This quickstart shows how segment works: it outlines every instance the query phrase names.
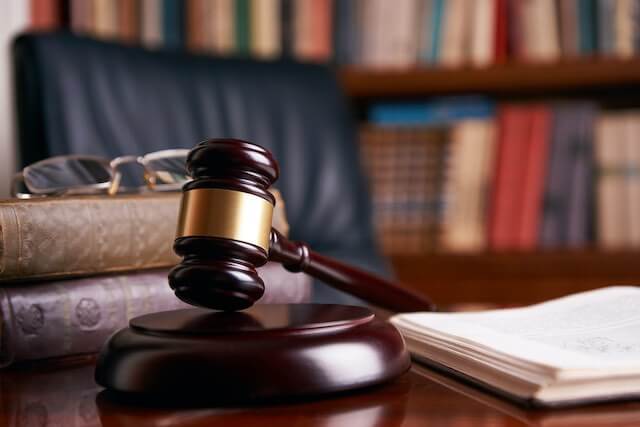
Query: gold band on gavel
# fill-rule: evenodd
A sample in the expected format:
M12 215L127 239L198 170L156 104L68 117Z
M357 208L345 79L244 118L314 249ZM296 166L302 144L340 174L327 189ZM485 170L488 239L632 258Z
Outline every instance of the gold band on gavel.
M268 253L269 249L269 240L274 206L266 200L258 196L243 192L223 189L199 188L186 191L183 195L177 233L177 237L198 236L205 236L227 238L252 244L262 248Z

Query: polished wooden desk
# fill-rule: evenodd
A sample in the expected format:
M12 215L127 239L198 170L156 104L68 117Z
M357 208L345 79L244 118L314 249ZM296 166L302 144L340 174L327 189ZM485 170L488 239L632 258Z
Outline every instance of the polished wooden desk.
M534 426L640 426L640 402L604 405L550 412L525 410L418 365L395 382L357 393L316 401L241 408L193 408L187 409L133 406L117 402L93 382L93 362L89 360L80 364L31 368L0 372L0 426L107 426L130 427L163 426L249 426L266 425L271 427L288 426L344 426L349 427L372 426L422 426L455 427L480 426L493 427Z

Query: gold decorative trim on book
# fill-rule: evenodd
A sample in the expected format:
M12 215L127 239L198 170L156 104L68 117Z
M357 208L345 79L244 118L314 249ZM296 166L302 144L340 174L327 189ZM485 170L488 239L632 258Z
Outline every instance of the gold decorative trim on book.
M271 229L274 205L259 196L243 192L223 189L199 188L184 192L177 233L177 237L198 236L206 236L226 238L248 243L259 247L268 252L269 248L269 238Z

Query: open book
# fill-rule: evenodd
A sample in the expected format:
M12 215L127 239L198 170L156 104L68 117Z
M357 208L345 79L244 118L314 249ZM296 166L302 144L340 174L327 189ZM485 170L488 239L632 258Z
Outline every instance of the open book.
M499 310L471 313L411 313L396 315L391 320L405 338L409 350L415 358L460 375L473 382L488 387L505 396L536 406L563 406L599 401L640 397L640 287L609 287L578 294L523 308Z

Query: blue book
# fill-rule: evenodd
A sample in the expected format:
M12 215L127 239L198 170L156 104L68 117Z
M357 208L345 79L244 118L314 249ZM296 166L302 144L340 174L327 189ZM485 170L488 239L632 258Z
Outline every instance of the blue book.
M444 125L465 119L485 119L495 116L495 105L490 99L469 96L471 97L456 97L436 98L429 102L421 103L385 103L375 104L370 107L368 117L369 122L379 125L398 126L432 126Z
M163 39L165 47L175 49L181 49L184 45L184 33L185 29L184 20L184 3L180 0L163 0L162 5L162 25Z
M616 14L615 9L616 2L609 0L598 0L598 9L597 13L598 27L598 53L606 55L613 55L615 48L615 18Z
M445 4L444 0L433 0L433 7L431 17L431 27L432 31L431 42L432 43L428 62L432 64L436 64L440 56L440 48L441 44Z
M597 9L596 0L578 0L578 16L579 38L579 50L581 54L596 54L598 37L597 32Z

